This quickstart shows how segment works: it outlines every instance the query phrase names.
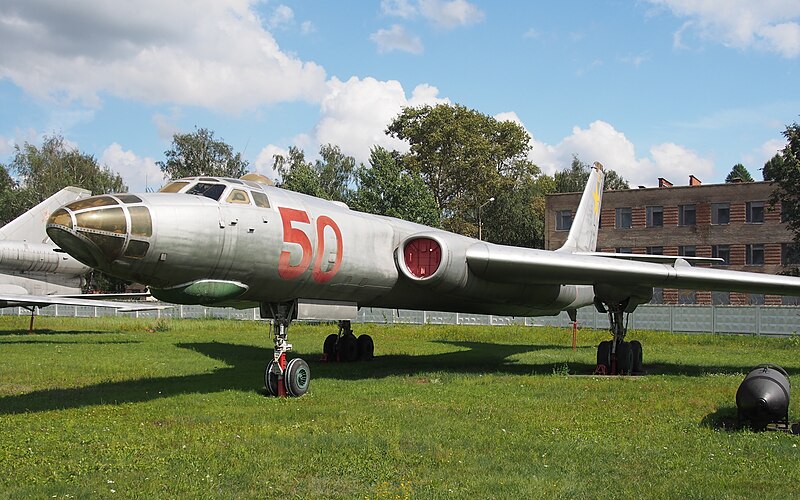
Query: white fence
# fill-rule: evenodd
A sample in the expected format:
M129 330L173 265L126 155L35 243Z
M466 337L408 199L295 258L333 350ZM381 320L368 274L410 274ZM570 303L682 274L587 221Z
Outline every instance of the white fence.
M774 336L792 335L800 332L800 306L714 306L684 305L642 305L631 315L628 324L629 329L652 330L687 333L698 332L751 334ZM553 317L536 317L532 318L456 313L369 308L362 308L359 312L357 322L393 324L423 324L480 325L490 326L515 324L529 326L570 326L571 322L565 312ZM166 309L133 313L119 313L112 309L96 307L54 305L39 309L37 315L82 317L129 316L144 318L220 318L250 320L260 319L257 308L240 310L199 306L175 306ZM578 310L579 328L608 329L608 317L589 307ZM0 315L30 315L28 311L22 308L0 309Z

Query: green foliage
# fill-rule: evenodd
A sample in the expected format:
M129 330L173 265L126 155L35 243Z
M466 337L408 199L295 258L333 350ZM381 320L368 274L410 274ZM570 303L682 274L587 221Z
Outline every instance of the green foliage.
M727 176L724 183L741 182L753 182L753 177L744 165L740 163L733 166L731 172Z
M724 424L735 419L735 392L748 369L765 359L785 367L796 386L800 353L791 339L629 331L630 338L643 339L649 375L640 377L592 377L596 344L608 336L607 331L579 331L577 352L572 350L567 328L354 325L357 334L367 333L375 339L377 358L369 363L319 363L323 340L336 326L293 324L290 337L296 355L309 361L313 376L309 393L301 398L265 398L262 372L273 350L267 326L258 321L172 320L170 329L157 335L147 333L153 319L115 318L36 318L40 333L28 336L26 317L1 317L0 346L4 355L0 370L0 434L0 496L6 498L83 497L192 498L205 497L396 498L735 498L744 497L794 498L799 480L797 435L729 430ZM792 398L790 421L798 420L798 400Z
M771 159L767 161L762 169L763 181L773 181L777 172L782 172L785 167L784 164L784 160L782 154L778 151Z
M554 176L555 188L554 192L558 193L579 192L583 191L590 176L590 165L582 162L577 155L573 155L573 159L570 167L555 173ZM604 184L604 190L614 190L629 189L629 183L612 169L607 169Z
M3 223L7 223L64 187L75 186L90 190L95 194L114 192L123 192L127 190L120 175L105 167L101 167L92 155L85 154L69 146L60 134L44 138L42 146L38 147L27 142L21 146L16 144L14 157L8 166L2 166L0 173L0 218ZM11 178L9 173L14 173L19 179L18 185Z
M800 242L800 191L798 187L800 183L800 125L794 122L791 126L787 126L783 134L787 140L787 144L782 151L767 163L764 168L765 179L769 179L774 187L769 203L774 207L777 203L781 203L781 211L787 222L788 228L793 233L795 242Z
M442 218L442 224L445 229L464 234L477 235L477 209L484 201L497 196L516 181L538 175L538 168L527 159L530 137L517 123L498 120L460 105L439 104L434 106L407 107L391 122L386 132L391 136L410 143L410 151L402 157L402 166L409 171L419 173L431 190Z
M545 195L554 191L554 183L552 178L546 175L541 175L535 178L529 177L510 182L497 195L494 202L489 203L484 207L481 220L483 239L495 243L515 246L535 248L544 248Z
M301 149L291 146L287 156L279 155L274 156L274 169L279 173L281 180L277 185L282 188L325 199L348 203L352 195L351 185L354 179L356 167L354 158L344 155L338 146L327 144L320 148L321 159L312 164L305 159L305 154Z
M358 188L351 201L351 208L361 211L394 217L435 227L439 225L439 214L432 193L419 174L402 169L397 152L391 152L381 147L376 147L371 150L369 167L361 166L356 173Z
M194 133L174 134L171 148L165 152L166 161L155 162L169 179L185 177L206 175L210 176L238 178L247 173L248 161L241 159L241 153L233 153L233 148L222 140L215 140L213 132L205 128L199 128Z

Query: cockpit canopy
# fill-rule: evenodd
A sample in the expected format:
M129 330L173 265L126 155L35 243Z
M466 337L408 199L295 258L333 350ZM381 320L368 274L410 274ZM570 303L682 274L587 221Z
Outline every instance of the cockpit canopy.
M223 201L227 203L247 205L254 204L259 207L270 208L269 200L264 191L265 184L270 181L265 177L254 174L249 174L241 179L206 177L196 177L184 178L170 182L158 191L165 193L181 193L206 197L218 201ZM248 180L245 178L252 175L258 177L259 181Z

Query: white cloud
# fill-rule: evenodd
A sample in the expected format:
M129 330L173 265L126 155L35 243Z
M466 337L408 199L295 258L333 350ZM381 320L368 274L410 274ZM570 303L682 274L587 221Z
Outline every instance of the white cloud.
M475 5L465 0L419 0L415 2L408 0L381 0L381 11L384 15L410 19L420 16L438 27L449 29L479 23L485 18L485 14Z
M291 8L283 4L276 7L268 23L271 28L284 28L289 26L294 21L294 13Z
M158 137L163 141L168 143L172 141L175 134L181 132L180 128L177 124L183 115L178 107L173 107L170 111L169 115L158 113L153 116L153 122L156 126Z
M275 145L269 144L260 151L253 165L256 172L275 180L277 173L274 169L274 156L277 155L288 156L288 150Z
M377 44L379 53L385 53L397 50L414 54L419 54L423 52L423 45L419 37L407 33L401 25L395 24L390 29L380 29L376 32L370 35L370 39Z
M167 103L198 106L234 113L268 103L298 100L317 102L325 91L325 70L317 64L303 61L282 51L271 34L265 30L253 7L259 0L184 0L178 1L144 0L132 3L46 0L38 2L11 0L0 5L0 79L8 79L35 97L69 102L77 100L86 105L97 106L104 93L149 103Z
M165 181L164 175L153 159L148 157L141 158L129 150L123 150L122 146L117 143L113 143L104 150L100 158L99 163L120 174L131 192L144 192L147 188L156 190L162 186Z
M445 28L451 28L473 24L483 21L485 14L473 4L463 0L419 0L419 10L423 16L438 26Z
M690 174L702 179L709 179L713 174L714 162L685 147L672 143L661 143L650 148L648 157L638 157L633 144L624 134L605 121L598 120L591 123L588 128L574 127L571 134L554 145L537 140L530 130L532 150L528 157L545 172L550 175L571 165L573 155L577 155L585 163L601 162L606 168L614 170L633 185L655 185L658 177L667 177L678 186L687 181ZM495 115L496 119L514 122L526 128L517 115L511 111Z
M310 21L303 21L300 26L301 34L303 35L307 35L316 32L316 26Z
M696 35L701 38L716 41L726 46L742 49L755 48L777 53L786 58L794 58L800 56L800 3L795 0L775 0L756 2L749 0L649 0L651 3L666 7L676 16L689 19L675 32L673 41L676 48L686 48L686 34Z
M415 5L408 0L381 0L381 12L385 15L406 18L411 18L417 15L418 11Z
M14 142L10 139L0 135L0 156L5 156L11 154L14 148Z
M372 146L377 145L400 151L408 151L408 145L404 142L387 136L384 132L393 118L398 115L404 106L417 106L425 104L434 104L448 101L438 96L438 89L427 84L417 85L409 98L398 81L379 81L370 77L362 79L353 77L343 82L334 77L329 83L329 90L321 105L322 117L315 128L314 138L317 145L330 143L340 146L344 153L355 157L357 161L366 163Z

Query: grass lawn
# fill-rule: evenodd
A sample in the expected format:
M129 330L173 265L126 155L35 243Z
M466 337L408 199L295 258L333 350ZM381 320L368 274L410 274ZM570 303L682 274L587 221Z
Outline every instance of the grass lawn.
M311 391L302 398L272 399L263 394L263 369L272 351L267 325L255 321L96 319L38 317L36 334L28 336L26 317L1 317L0 334L0 497L270 497L429 498L433 497L754 498L796 498L800 487L800 437L782 433L725 430L722 424L735 417L735 391L750 368L765 361L785 367L797 388L800 365L798 337L781 339L633 332L628 337L643 341L647 377L584 377L593 370L596 343L609 337L606 332L581 331L577 351L571 351L571 331L556 328L355 325L356 334L369 333L375 340L376 359L369 363L327 364L319 362L324 337L337 329L332 325L292 325L289 341L312 368ZM793 421L800 419L796 394L789 411Z

